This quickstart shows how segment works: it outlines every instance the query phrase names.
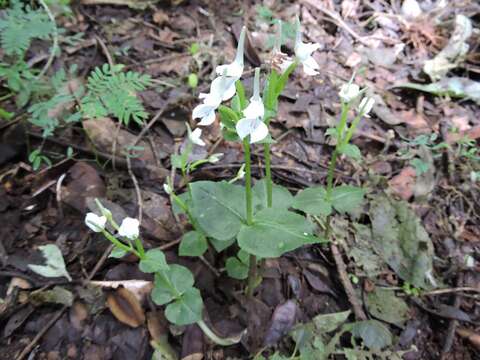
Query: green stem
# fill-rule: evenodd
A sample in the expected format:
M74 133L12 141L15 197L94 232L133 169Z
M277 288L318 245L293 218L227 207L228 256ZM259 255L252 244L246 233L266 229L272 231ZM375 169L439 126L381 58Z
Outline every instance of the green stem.
M222 346L230 346L239 343L242 337L243 333L239 336L234 338L222 338L215 334L202 319L196 323L208 338L214 342L216 344Z
M332 155L329 166L328 170L327 179L327 199L331 200L331 196L333 188L333 182L334 172L336 167L336 163L338 155L337 147L336 147Z
M142 243L139 237L136 237L134 241L135 241L135 245L138 255L139 259L142 260L144 259L145 255L145 251Z
M271 172L271 163L270 144L266 143L264 145L265 171L266 188L267 192L267 207L272 207L273 199L273 188Z
M105 230L102 231L102 232L105 237L110 241L117 247L125 251L126 252L133 252L136 256L140 258L138 251L126 245L117 239L107 231Z
M245 177L246 211L247 225L252 225L253 221L253 208L252 201L251 178L251 161L250 148L249 137L246 137L243 141L245 161ZM247 291L247 297L251 298L253 296L253 292L255 285L257 274L257 261L255 255L250 255L249 268L248 282Z

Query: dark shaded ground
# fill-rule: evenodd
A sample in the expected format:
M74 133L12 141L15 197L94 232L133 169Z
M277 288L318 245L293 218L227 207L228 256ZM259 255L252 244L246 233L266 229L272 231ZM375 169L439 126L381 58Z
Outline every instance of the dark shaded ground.
M202 261L178 257L176 246L186 224L175 220L162 186L170 171L170 155L181 145L198 93L206 89L213 66L233 58L236 32L242 23L248 24L252 46L246 56L251 63L268 56L266 44L273 28L250 2L184 1L177 5L159 3L141 11L122 6L72 4L74 17L57 19L69 34L84 32L82 40L74 46L64 46L51 71L77 63L81 82L93 68L107 62L107 55L133 70L150 74L157 81L154 88L140 94L152 117L161 111L159 119L141 140L149 152L131 162L143 196L142 234L147 247L164 246L169 262L178 262L191 268L205 302L208 317L217 331L230 336L248 327L248 335L240 345L220 349L209 343L195 325L182 328L169 327L160 309L147 298L142 303L147 322L135 328L120 323L104 304L115 300L131 312L118 291L90 286L88 281L153 280L138 270L135 259L102 259L110 244L84 227L83 218L89 207L89 198L100 197L118 205L118 211L135 217L138 213L135 191L123 157L117 155L113 170L111 156L112 122L97 122L90 140L86 137L81 124L58 131L57 135L46 140L45 147L55 160L54 166L33 172L27 162L27 139L32 145L42 141L39 131L19 118L12 123L2 123L0 229L0 322L3 328L0 359L14 359L28 346L37 359L149 359L153 351L148 341L163 334L184 359L249 358L267 344L291 353L293 345L285 335L295 322L307 322L316 315L351 309L329 246L311 246L265 264L264 280L254 302L247 302L242 293L242 283L228 278L223 270L226 254L219 256L211 249ZM479 359L479 291L478 253L480 234L479 182L471 181L471 171L479 171L478 161L463 157L452 127L476 141L480 136L480 110L473 100L458 101L391 86L402 81L428 82L421 70L424 60L436 54L447 42L450 28L433 25L429 17L408 21L393 21L390 27L367 22L372 15L380 13L400 14L397 7L379 0L367 5L345 0L341 6L329 1L281 2L265 1L275 16L291 22L296 12L301 15L307 38L323 45L315 56L322 70L318 77L306 78L298 71L282 97L279 114L273 124L273 137L280 140L273 147L273 171L275 181L295 191L314 184L324 184L331 147L324 134L339 112L338 88L363 61L356 81L383 98L384 106L376 105L373 117L363 122L354 142L363 152L364 161L354 164L343 159L337 168L336 181L367 186L372 196L385 192L409 202L430 236L435 248L434 273L440 288L451 290L411 297L402 292L403 284L388 266L372 280L348 254L354 232L348 223L344 228L345 246L340 248L349 273L358 277L357 295L363 306L365 296L377 285L395 289L409 306L409 320L401 327L389 325L393 334L399 337L395 350L417 347L403 358L413 359ZM192 180L233 178L243 159L238 144L222 142L218 123L206 131L208 153L224 152L221 162L204 166L194 173ZM62 251L73 282L43 278L31 272L26 265L41 262L38 246L55 242ZM33 299L36 290L49 290L56 286L65 287L75 295L72 307ZM475 34L466 61L452 72L456 75L479 80L478 34ZM456 13L466 14L478 27L480 10L476 3L465 1L446 9L442 17L451 20ZM452 148L424 152L405 140L432 133L438 135L434 143L447 142ZM430 163L430 170L418 176L406 153ZM357 39L326 12L318 10L314 3L340 14ZM261 177L262 152L254 150L254 176ZM199 73L199 88L191 90L185 80L191 72ZM34 44L30 56L48 53L46 44ZM276 308L286 307L286 319L271 318ZM55 155L65 154L68 145L74 149L74 158L67 160ZM200 51L193 57L188 49L195 42L200 44ZM398 43L407 46L398 57L393 49ZM464 266L465 256L473 257L473 267ZM133 124L127 131L135 135L141 130ZM365 50L367 40L373 42L376 50ZM15 112L14 104L5 102L2 106ZM369 223L366 215L360 221Z

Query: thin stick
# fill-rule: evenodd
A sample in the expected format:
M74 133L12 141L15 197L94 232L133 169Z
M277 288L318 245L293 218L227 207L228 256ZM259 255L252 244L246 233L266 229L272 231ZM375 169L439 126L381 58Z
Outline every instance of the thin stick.
M44 1L45 0L39 0L39 2L45 10L46 11L48 16L52 22L54 27L53 36L53 43L48 60L47 61L40 73L36 77L37 79L44 75L48 70L52 63L55 56L55 53L58 46L58 30L56 24L56 22L54 16Z
M16 360L20 360L24 359L26 355L30 353L43 336L50 328L50 327L54 325L63 314L68 307L68 306L65 305L59 310L37 334L32 340L23 350L16 358Z
M366 320L367 317L360 304L355 294L355 291L352 285L347 273L345 264L338 248L336 244L332 243L331 246L331 250L334 258L341 282L347 295L349 301L352 306L355 316L357 320Z

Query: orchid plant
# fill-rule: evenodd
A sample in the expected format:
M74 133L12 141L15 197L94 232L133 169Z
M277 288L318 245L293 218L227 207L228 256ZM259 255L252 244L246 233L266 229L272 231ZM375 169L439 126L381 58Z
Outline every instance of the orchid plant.
M326 242L330 232L317 230L311 220L323 218L327 229L333 210L341 213L354 211L362 201L365 192L360 188L348 185L334 186L334 172L337 160L342 155L358 161L361 151L349 142L361 118L367 116L373 105L373 98L363 96L366 90L361 90L352 80L340 89L341 115L338 125L326 133L337 141L328 170L327 187L315 187L304 189L294 196L285 188L272 182L270 146L275 142L269 131L269 123L277 114L278 100L291 74L301 64L306 75L313 76L318 74L319 66L311 54L319 48L319 44L303 42L298 17L293 59L281 52L281 21L278 25L278 34L270 64L270 70L261 87L261 68L254 69L253 91L248 99L241 79L244 68L244 49L246 29L242 29L234 62L215 68L217 77L212 81L209 92L200 94L201 103L193 109L192 118L199 119L198 126L204 127L215 123L218 113L224 140L241 142L244 154L244 164L235 178L230 181L200 181L188 182L188 174L201 164L218 160L218 154L201 160L192 160L190 155L194 146L206 146L201 138L202 128L188 129L188 140L180 153L172 156L172 165L182 171L187 192L176 194L172 178L164 185L165 192L169 195L177 213L183 213L194 228L183 235L179 249L180 256L202 256L211 244L218 253L236 244L237 255L226 260L226 270L229 276L238 279L247 279L246 294L251 297L262 278L259 272L259 260L278 257L301 246ZM87 214L86 223L93 231L100 232L115 245L113 256L119 256L129 252L140 258L140 270L155 274L155 286L151 297L157 305L166 305L165 313L168 320L177 325L197 323L212 340L221 345L233 344L232 339L221 339L212 332L202 320L203 302L199 291L194 286L193 276L188 269L179 265L167 264L163 252L157 248L145 251L139 237L138 220L126 218L119 227L113 220L111 213L97 202L102 215ZM265 177L254 184L252 179L251 148L257 145L263 146L265 164ZM234 183L244 178L244 186ZM116 235L106 228L108 223ZM353 122L347 122L354 112Z

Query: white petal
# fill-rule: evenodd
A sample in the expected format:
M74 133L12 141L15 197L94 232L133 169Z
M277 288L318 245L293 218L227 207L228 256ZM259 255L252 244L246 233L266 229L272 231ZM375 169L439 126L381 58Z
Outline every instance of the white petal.
M222 75L222 76L215 78L212 82L210 90L210 94L205 98L208 99L213 103L218 102L219 104L223 101L229 100L231 98L235 95L236 90L235 86L235 82L238 78L229 77Z
M202 133L202 131L200 128L196 128L189 134L189 138L191 142L197 145L201 146L205 146L205 142L200 138Z
M172 189L168 183L164 183L163 186L165 193L169 195L172 193Z
M203 118L215 110L215 107L211 105L203 103L204 104L200 104L195 107L192 112L192 118L194 119L199 118Z
M238 62L233 62L230 64L217 66L216 69L216 73L219 75L224 75L228 77L239 78L242 76L244 67L243 64L237 63Z
M128 217L124 219L123 220L119 228L118 233L120 236L125 237L131 239L137 238L139 235L139 224L140 226L138 219Z
M369 117L369 114L372 109L375 102L375 101L373 98L369 97L364 97L360 103L358 107L358 110L361 114L361 116Z
M250 142L252 143L260 141L264 139L268 134L268 127L259 119L254 119L242 118L236 125L236 129L237 133L241 139L243 139L250 134Z
M316 43L306 43L300 42L295 48L295 54L302 63L310 57L312 53L320 48L320 44Z
M319 67L318 63L314 60L314 58L310 56L305 60L302 62L304 70L305 73L310 76L313 76L318 74Z
M85 218L85 223L92 231L96 232L100 232L105 229L106 222L107 220L105 216L99 216L94 213L90 212L89 214L88 212Z
M290 66L293 62L293 60L289 57L287 57L283 59L282 60L278 66L283 74Z
M198 125L203 126L208 126L214 123L216 119L216 115L214 109L212 109L211 112L210 112L204 116L198 124Z
M339 93L340 98L345 102L349 102L356 98L359 94L360 92L360 88L359 86L355 84L348 83L343 85L342 85L341 89Z
M244 117L249 119L253 119L258 118L263 119L264 113L264 105L261 99L260 98L256 99L252 97L250 100L250 104L243 110Z

